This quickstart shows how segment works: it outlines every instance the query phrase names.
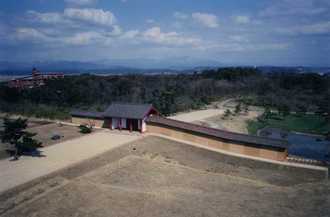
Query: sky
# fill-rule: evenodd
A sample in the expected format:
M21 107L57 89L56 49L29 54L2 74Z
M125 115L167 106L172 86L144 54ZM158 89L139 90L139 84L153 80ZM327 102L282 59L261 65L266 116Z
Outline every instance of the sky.
M171 60L176 59L211 60L224 64L294 66L330 66L330 0L173 0L0 0L0 61L55 61L62 60L87 61L147 59Z

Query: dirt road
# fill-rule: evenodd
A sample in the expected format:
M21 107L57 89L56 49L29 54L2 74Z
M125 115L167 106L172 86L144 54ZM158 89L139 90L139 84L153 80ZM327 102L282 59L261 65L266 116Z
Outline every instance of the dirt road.
M0 192L1 192L39 177L87 159L100 154L113 148L140 138L142 136L138 134L124 134L112 133L108 130L104 130L96 133L71 140L41 149L43 157L22 156L18 161L11 161L8 159L0 160L0 175L1 179L0 184Z
M224 111L223 109L204 109L206 110L201 110L193 111L185 113L178 114L170 117L169 118L181 121L188 122L194 122L199 121L215 116L222 115Z

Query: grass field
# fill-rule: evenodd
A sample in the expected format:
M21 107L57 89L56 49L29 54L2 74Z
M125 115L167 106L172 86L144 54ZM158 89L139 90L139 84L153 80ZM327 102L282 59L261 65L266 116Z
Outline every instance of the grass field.
M299 132L315 134L324 134L330 131L330 122L327 122L324 117L317 115L300 115L292 114L285 117L273 114L270 119L264 120L254 120L248 121L248 130L249 134L255 135L259 129L266 127L278 128L290 131L294 131Z

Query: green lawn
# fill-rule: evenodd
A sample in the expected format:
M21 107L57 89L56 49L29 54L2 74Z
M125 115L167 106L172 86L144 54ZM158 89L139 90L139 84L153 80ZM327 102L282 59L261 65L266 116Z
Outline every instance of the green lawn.
M265 127L271 127L278 128L290 131L294 131L315 134L324 134L330 131L330 122L326 122L323 116L315 115L296 115L292 114L284 117L277 115L271 115L273 117L263 122L258 120L248 122L248 130L250 134L256 135L257 131L258 130Z

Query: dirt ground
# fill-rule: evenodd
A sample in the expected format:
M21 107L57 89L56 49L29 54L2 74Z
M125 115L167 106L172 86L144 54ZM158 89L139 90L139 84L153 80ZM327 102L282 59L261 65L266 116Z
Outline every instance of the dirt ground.
M78 128L74 126L63 125L55 124L57 123L52 123L50 124L33 127L32 127L28 130L37 134L34 138L42 142L44 147L69 140L80 137L84 135L80 133ZM56 140L52 140L51 137L56 134L60 135L62 139ZM93 133L98 131L100 130L94 128Z
M83 136L79 131L78 127L63 125L61 126L55 123L51 123L43 121L29 121L27 130L34 133L38 133L37 134L34 138L41 142L44 147L52 145L69 140ZM0 142L0 159L6 158L10 157L6 150L9 146ZM51 137L56 134L61 136L61 138L57 140L52 140ZM98 131L98 129L94 129L94 133ZM2 124L2 120L0 120L0 127Z
M171 116L170 118L181 121L190 122L213 128L225 130L239 133L248 134L247 125L247 121L255 119L263 113L263 109L258 107L250 106L248 112L240 112L239 114L233 115L229 117L224 119L223 115L227 109L230 109L233 113L237 104L234 98L212 103L206 109L194 111L184 112Z
M164 216L258 216L263 217L272 216L276 217L299 216L329 216L330 210L330 185L328 181L319 181L305 182L296 177L289 181L288 174L281 176L282 171L267 170L261 167L252 169L244 165L225 165L215 153L190 147L157 137L148 137L142 140L134 142L125 147L108 152L97 158L85 162L70 169L60 172L37 184L33 183L29 187L0 196L0 217L53 217L58 216L103 217L114 216L118 217L141 216L145 217Z
M207 108L209 109L193 111L182 113L180 113L170 117L169 118L176 120L187 122L197 122L197 121L212 117L216 116L221 115L224 113L224 110L220 109L212 108Z
M222 101L216 102L214 102L206 107L205 109L182 112L175 114L169 117L169 118L181 121L188 122L193 122L198 123L198 121L201 121L206 119L209 118L222 115L224 113L226 105L231 105L231 104L234 99L227 99Z
M121 133L113 132L109 130L103 130L67 141L58 143L54 145L46 147L40 149L41 154L36 156L32 155L23 155L17 161L13 161L10 159L6 159L0 160L0 175L1 179L0 184L0 192L16 187L35 179L49 174L53 172L81 162L87 159L92 158L126 143L131 142L142 137L141 134L137 135L132 134L128 135Z
M195 122L195 123L214 128L221 129L233 132L248 134L247 125L247 121L256 119L256 118L262 114L262 111L258 110L250 109L247 113L241 112L240 114L234 115L231 116L227 118L223 118L223 115L219 115L211 117L198 121Z

